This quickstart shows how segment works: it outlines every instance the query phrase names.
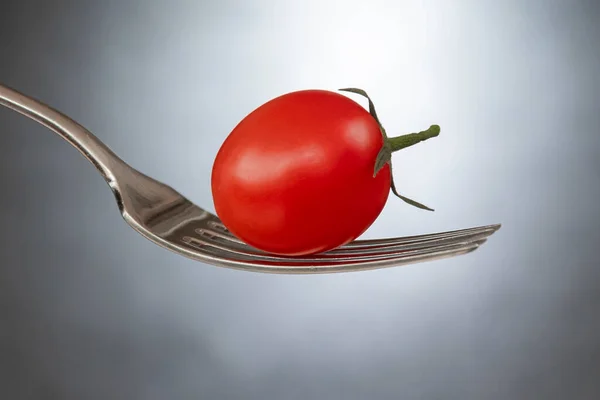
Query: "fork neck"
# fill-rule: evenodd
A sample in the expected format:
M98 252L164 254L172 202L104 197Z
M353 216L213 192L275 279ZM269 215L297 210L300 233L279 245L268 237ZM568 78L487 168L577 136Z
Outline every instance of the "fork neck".
M94 135L78 123L60 112L34 99L4 85L0 84L0 104L21 114L49 128L68 142L96 167L112 189L116 189L118 175L122 172L131 172L132 168L128 165Z

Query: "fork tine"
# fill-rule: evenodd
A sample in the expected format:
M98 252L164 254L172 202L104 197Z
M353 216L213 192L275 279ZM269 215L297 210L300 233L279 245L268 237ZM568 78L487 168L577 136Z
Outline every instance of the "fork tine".
M437 245L449 245L461 243L474 242L488 237L496 231L495 226L482 226L484 227L473 228L435 234L431 234L411 237L409 241L402 238L385 239L381 241L369 241L368 245L364 246L359 245L353 246L347 246L324 253L313 256L310 258L325 259L339 258L346 256L365 256L377 254L389 254L395 252L416 250ZM204 237L208 237L206 241L199 240L197 244L213 245L213 238L223 239L228 241L223 250L255 255L282 258L286 259L291 257L275 256L253 248L237 240L233 241L229 241L229 237L224 235L220 232L204 229L197 229L195 232ZM216 248L221 245L217 241ZM302 258L294 257L297 260Z
M417 249L438 244L449 244L476 240L489 237L497 231L497 228L486 226L446 232L416 236L364 241L356 241L328 252L328 254L348 254L364 252L389 251L393 249L402 250L408 250Z
M334 263L363 261L395 257L399 254L405 255L414 253L434 251L440 249L462 248L462 247L474 245L478 246L484 243L488 239L479 237L468 237L461 240L448 241L444 242L439 241L429 245L418 248L404 249L391 246L384 251L377 249L379 251L345 253L339 254L335 254L325 253L316 255L309 258L303 257L285 257L264 253L249 247L234 247L209 240L200 238L188 237L182 238L188 245L204 250L212 248L228 255L228 257L239 257L245 259L259 260L298 265L305 263Z
M490 236L501 228L501 224L493 224L476 227L428 234L378 239L355 240L327 253L337 253L346 252L350 250L384 246L392 246L408 244L415 244L444 238L457 237L461 235L488 233L484 236ZM241 245L246 248L250 247L232 234L225 226L216 215L212 215L212 219L208 224L211 229L205 230L210 234Z
M482 226L449 231L441 232L430 234L409 236L380 239L376 239L356 240L341 247L348 247L367 246L378 245L391 242L398 243L411 242L412 240L431 239L444 235L455 234L476 230L493 230L494 233L501 228L501 224L491 224ZM230 238L237 242L243 243L229 231L216 215L211 214L212 219L208 224L212 231L216 231L225 238Z
M451 237L465 234L489 232L489 235L493 234L501 228L501 224L495 224L491 225L488 225L463 229L429 234L381 239L357 240L343 246L339 249L354 248L362 248L385 245L394 245L414 243L432 240L444 237Z
M463 229L436 233L410 236L398 237L379 239L370 239L356 240L331 251L337 251L342 249L355 248L377 247L383 245L394 245L414 243L451 236L474 233L485 232L489 232L489 236L501 228L501 224L488 225ZM213 235L237 243L246 244L236 237L227 230L221 222L212 222L208 225L213 229L203 229ZM220 228L215 229L216 226Z
M228 259L226 264L228 268L240 269L252 272L274 273L281 274L307 274L364 271L411 264L452 257L470 253L479 247L480 243L471 243L467 245L455 246L448 246L395 254L387 257L362 260L358 257L354 257L352 261L325 261L320 262L313 260L303 263L289 263L290 259L276 260L263 260L252 257L233 259ZM214 258L221 258L222 254L208 250Z

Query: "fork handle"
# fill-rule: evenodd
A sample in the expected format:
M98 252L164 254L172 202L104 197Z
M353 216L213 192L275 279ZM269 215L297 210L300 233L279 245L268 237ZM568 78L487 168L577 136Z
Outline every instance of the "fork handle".
M0 104L30 118L35 121L49 128L63 138L73 146L96 167L110 186L114 189L117 184L117 178L113 171L120 169L131 169L128 165L94 135L85 128L70 118L58 111L34 99L4 85L0 84Z

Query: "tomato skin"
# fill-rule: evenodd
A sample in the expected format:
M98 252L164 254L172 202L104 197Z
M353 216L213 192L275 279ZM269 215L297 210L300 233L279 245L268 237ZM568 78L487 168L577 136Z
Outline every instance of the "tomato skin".
M366 109L351 99L338 93L322 90L304 90L286 94L269 101L252 112L237 125L223 143L213 165L211 184L216 213L228 229L242 241L260 250L285 256L298 256L318 253L333 249L356 239L373 223L383 209L390 192L390 169L388 164L373 177L376 156L383 146L383 138L377 122Z

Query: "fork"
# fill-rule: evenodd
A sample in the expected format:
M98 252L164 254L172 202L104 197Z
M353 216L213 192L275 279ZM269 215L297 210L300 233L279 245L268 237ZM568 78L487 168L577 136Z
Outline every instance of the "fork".
M417 263L466 254L475 250L500 228L500 224L422 235L371 240L358 240L328 252L306 257L284 257L269 254L248 246L230 233L217 216L199 207L170 187L132 168L89 131L66 115L38 101L0 83L0 104L22 114L52 130L72 145L95 166L111 188L122 216L131 227L152 242L183 256L217 266L264 273L307 274L360 271Z

